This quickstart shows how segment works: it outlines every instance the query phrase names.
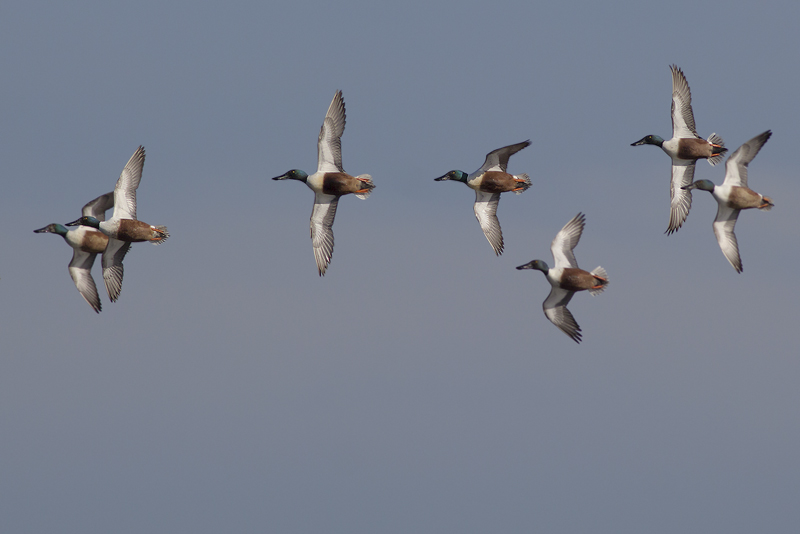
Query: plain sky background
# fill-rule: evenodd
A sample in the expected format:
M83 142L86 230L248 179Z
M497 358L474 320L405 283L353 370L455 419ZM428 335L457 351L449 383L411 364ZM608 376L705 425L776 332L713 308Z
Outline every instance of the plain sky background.
M144 2L5 2L0 9L2 241L0 264L0 531L11 533L323 533L709 533L796 532L800 521L800 361L797 281L800 187L796 160L800 119L800 2L779 2L373 2ZM711 229L716 202L699 190L684 228L668 237L670 162L658 148L629 146L648 133L670 137L671 63L683 68L691 88L698 133L721 135L731 151L768 128L775 133L750 166L750 185L776 202L772 212L744 211L736 228L745 272L738 275L722 256ZM141 143L148 150L137 206L141 220L168 226L172 237L162 246L135 244L127 257L121 298L110 304L95 264L104 312L97 316L78 294L66 270L72 252L62 239L31 230L76 219L84 202L111 190L126 161ZM293 168L314 172L318 131L335 90L342 89L348 112L342 155L347 172L372 174L377 187L370 199L342 198L336 220L334 258L324 279L317 276L308 229L313 195L304 184L269 180ZM612 284L596 299L582 292L569 305L585 336L577 345L546 320L540 307L550 288L542 273L513 269L535 258L551 262L549 245L558 230L581 210L588 222L575 256L582 268L606 267ZM496 258L471 212L475 193L461 184L432 181L452 168L474 172L490 150L527 139L533 144L510 159L509 171L530 174L534 186L521 196L504 195L498 209L507 250ZM722 182L725 168L698 162L696 178Z

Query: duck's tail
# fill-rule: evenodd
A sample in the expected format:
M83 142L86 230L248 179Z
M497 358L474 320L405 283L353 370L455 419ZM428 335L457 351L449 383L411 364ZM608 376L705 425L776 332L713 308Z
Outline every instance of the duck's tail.
M516 194L520 194L526 190L531 187L532 183L530 177L524 173L519 175L514 175L514 179L517 180L518 185L518 189L515 189L514 192Z
M366 199L370 194L372 190L375 186L369 174L363 174L356 177L357 180L361 181L361 192L354 193L356 194L354 195L360 199Z
M712 133L707 140L712 146L712 152L713 156L708 159L709 164L713 166L722 161L724 157L724 153L728 150L724 145L724 140L715 133Z
M149 241L157 246L167 240L170 236L166 226L153 226L155 236Z
M597 283L595 287L589 289L588 291L592 296L596 296L603 292L609 283L608 275L603 267L599 266L589 273L595 277Z

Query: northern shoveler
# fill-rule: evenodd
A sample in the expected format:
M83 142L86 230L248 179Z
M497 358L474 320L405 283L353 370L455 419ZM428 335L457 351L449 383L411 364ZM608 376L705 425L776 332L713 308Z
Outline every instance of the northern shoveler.
M497 208L501 193L506 192L513 192L519 195L531 186L531 180L527 174L513 175L506 172L509 157L530 145L532 141L528 140L523 142L499 148L487 154L484 164L476 171L469 175L459 170L453 170L440 177L434 179L437 181L453 180L465 183L476 192L476 199L474 205L474 213L486 237L496 254L501 255L504 249L504 243L500 224L496 214Z
M669 225L666 233L671 234L680 228L688 215L691 205L691 194L682 188L692 183L696 161L705 158L712 166L720 162L726 149L722 138L713 133L706 141L697 134L691 103L691 95L688 83L681 69L675 65L671 65L673 87L671 112L673 128L672 138L666 141L656 135L649 135L632 144L634 146L649 144L658 146L672 158L672 174L670 186L671 205Z
M741 210L754 208L768 212L774 205L770 198L755 192L748 187L748 166L772 134L769 130L746 142L729 157L726 163L726 175L722 185L716 187L710 180L700 180L682 188L688 192L694 189L709 191L718 203L718 209L713 225L713 229L719 245L724 255L737 272L741 273L743 268L739 253L737 240L734 231L735 224Z
M321 128L318 140L318 171L310 176L302 170L294 169L280 176L274 177L273 180L293 179L304 183L316 193L310 221L310 227L313 250L320 277L324 275L331 260L334 244L334 237L332 229L339 199L343 195L352 194L361 199L366 199L375 187L369 174L364 174L354 177L343 171L341 151L341 137L343 133L346 119L345 106L341 91L336 91Z
M33 231L37 233L52 233L62 236L67 244L73 248L73 256L68 267L70 275L81 295L98 314L102 310L101 303L91 271L96 255L103 254L102 261L104 280L110 299L115 302L121 288L123 269L122 261L129 245L117 251L117 254L107 254L108 236L87 226L80 226L73 231L60 224L54 223ZM105 220L105 211L114 206L114 197L112 191L96 198L82 207L82 215L93 217L99 220Z
M585 216L580 212L559 231L551 244L551 251L556 265L551 269L543 260L535 260L517 267L518 270L533 269L542 271L553 288L543 303L543 310L549 320L576 342L580 343L582 336L580 327L566 306L577 291L588 290L592 296L600 294L610 282L606 270L599 266L591 272L579 269L573 250L578 243L585 224Z

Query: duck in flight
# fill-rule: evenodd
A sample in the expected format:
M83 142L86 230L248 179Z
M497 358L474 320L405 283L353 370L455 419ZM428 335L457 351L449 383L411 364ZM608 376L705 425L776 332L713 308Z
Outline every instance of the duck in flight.
M580 212L557 233L551 244L551 250L554 260L554 267L550 268L543 260L535 260L517 267L518 270L534 269L542 271L551 285L551 291L543 303L543 310L549 320L578 344L582 338L581 329L566 306L577 291L588 290L593 297L599 294L610 284L606 270L599 266L590 273L579 268L573 252L580 239L585 223L585 216Z
M273 180L293 179L303 182L314 192L315 196L310 222L312 244L319 275L324 276L332 257L334 242L332 227L340 197L351 193L361 199L366 199L375 187L369 174L364 174L354 177L344 171L342 166L341 141L346 119L345 106L341 91L336 91L325 117L318 139L318 171L310 176L302 170L293 169L280 176L274 177Z
M474 206L474 213L485 235L496 255L502 255L504 248L504 243L500 224L496 214L501 193L506 192L523 193L532 185L528 174L512 175L506 171L510 156L530 145L532 141L528 140L523 142L499 148L487 154L485 161L477 171L469 175L459 170L453 170L433 180L438 181L452 180L464 183L477 192Z
M672 167L670 187L670 195L671 199L669 224L666 233L671 234L680 228L688 215L691 205L692 195L682 187L692 184L696 161L704 158L713 166L722 160L726 151L722 138L713 133L706 141L697 134L692 110L690 89L682 70L675 65L671 65L673 87L671 111L673 130L672 138L666 141L657 135L649 135L630 145L637 146L648 144L660 147L672 160Z
M718 206L717 214L713 223L713 229L721 250L726 258L737 272L741 273L743 268L739 253L737 240L734 231L735 225L741 210L754 208L764 211L769 211L774 205L772 199L755 192L748 187L748 166L771 135L771 131L767 131L742 144L728 159L726 163L726 175L722 185L716 187L710 180L700 180L682 188L688 192L694 189L709 191L717 202Z
M69 273L81 295L95 312L99 313L102 308L98 292L91 271L96 255L102 254L102 264L107 290L112 301L117 298L122 279L122 260L127 249L121 255L106 254L108 237L104 234L87 226L80 226L75 229L69 229L59 223L54 223L47 226L33 231L37 233L53 233L61 236L73 249L73 255L68 267ZM105 220L105 212L114 205L113 192L109 192L94 199L82 207L82 215L93 217L101 221ZM108 279L115 281L116 272L120 273L118 283L109 283Z

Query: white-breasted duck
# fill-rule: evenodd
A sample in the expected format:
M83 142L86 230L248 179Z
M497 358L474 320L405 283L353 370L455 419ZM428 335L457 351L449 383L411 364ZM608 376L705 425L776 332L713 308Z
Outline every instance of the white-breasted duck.
M315 197L310 222L310 230L314 255L320 276L324 275L331 260L334 244L334 237L332 229L339 199L343 195L352 194L361 199L366 199L375 187L369 174L363 174L355 177L345 172L342 165L341 144L341 137L344 131L346 119L345 106L341 91L336 91L325 117L318 139L318 170L310 176L302 170L293 169L280 176L274 177L273 180L293 179L303 182L315 193Z
M83 216L65 226L73 226L81 225L96 228L109 237L109 242L105 253L114 257L123 256L131 242L141 242L148 241L157 245L163 243L169 236L166 226L153 226L137 219L137 210L136 191L140 183L145 157L144 147L140 146L128 161L116 183L114 191L114 210L112 218L106 221L102 221L92 216ZM121 268L119 278L121 283Z
M669 224L666 233L671 234L680 228L688 215L691 205L691 194L682 187L692 184L696 161L700 159L707 159L710 165L714 166L722 160L726 151L723 139L714 133L706 140L697 135L691 101L690 89L683 72L675 65L671 65L673 91L672 96L671 112L673 129L672 138L666 141L657 135L648 135L630 146L650 144L660 147L672 160L670 191L671 203Z
M772 134L769 130L746 142L731 155L726 162L726 175L722 185L716 187L710 180L700 180L682 188L688 192L694 189L709 191L717 202L718 206L717 214L713 223L713 229L720 248L726 258L737 272L741 273L743 268L739 253L737 240L734 231L735 224L741 210L754 208L768 212L774 205L772 199L755 192L748 187L748 166Z
M542 271L553 288L543 303L543 310L548 319L578 344L582 338L581 329L566 306L577 291L588 290L592 296L600 294L609 283L606 270L599 266L590 272L580 269L574 255L573 250L578 243L585 225L585 215L579 213L557 233L551 244L551 251L555 264L551 269L543 260L535 260L517 267L518 270L533 269Z
M453 180L465 183L477 193L474 205L474 213L486 237L496 254L501 255L504 249L504 242L500 225L496 213L501 193L506 192L513 192L519 195L531 186L531 180L527 174L512 175L507 172L507 168L509 157L530 145L532 141L528 140L523 142L499 148L487 154L484 164L476 171L469 175L459 170L453 170L440 177L434 179L437 181Z
M96 255L103 254L102 261L104 280L110 299L115 302L121 288L123 270L122 261L128 248L118 250L116 254L107 254L108 236L88 226L80 226L74 229L69 229L59 223L54 223L33 231L37 233L52 233L62 236L67 244L73 248L73 255L68 267L69 273L81 295L98 314L101 310L101 303L91 271ZM114 196L112 191L94 199L82 207L82 215L93 217L101 221L105 220L105 211L114 206Z

